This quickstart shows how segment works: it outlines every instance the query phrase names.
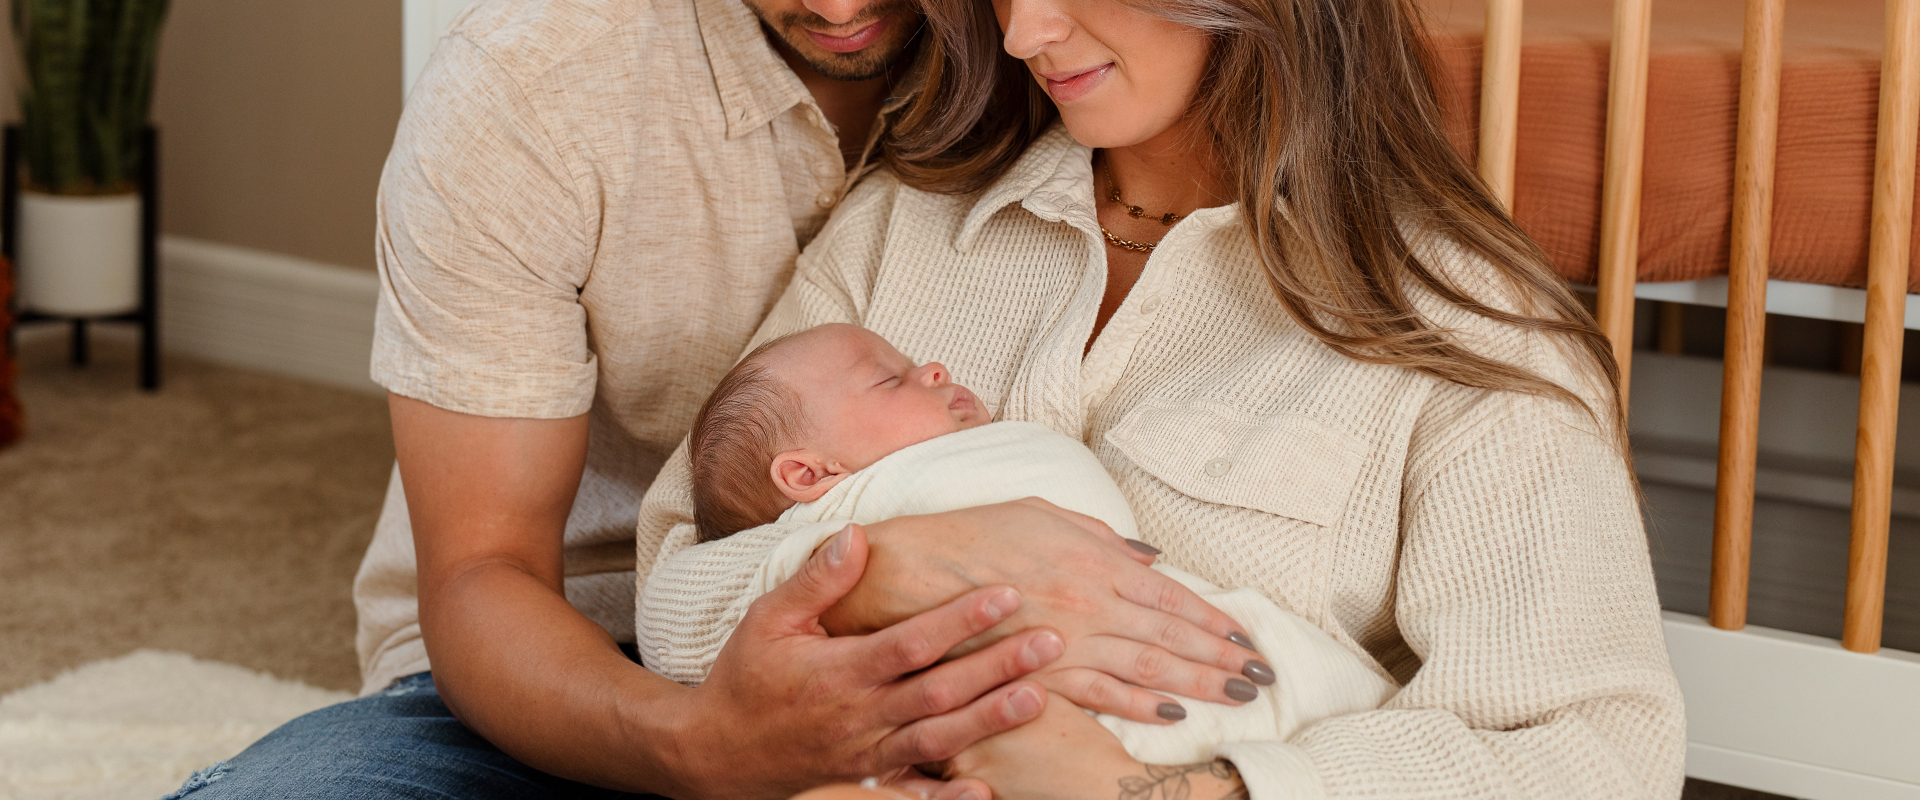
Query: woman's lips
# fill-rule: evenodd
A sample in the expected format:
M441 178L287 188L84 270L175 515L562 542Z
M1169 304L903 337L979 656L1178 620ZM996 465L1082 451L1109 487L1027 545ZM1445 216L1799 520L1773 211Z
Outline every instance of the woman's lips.
M865 48L877 41L888 25L888 18L882 18L848 36L834 36L803 28L816 44L827 51L838 53L851 53Z
M1048 93L1058 103L1066 103L1075 101L1087 95L1103 82L1114 66L1111 62L1095 68L1077 73L1042 75Z

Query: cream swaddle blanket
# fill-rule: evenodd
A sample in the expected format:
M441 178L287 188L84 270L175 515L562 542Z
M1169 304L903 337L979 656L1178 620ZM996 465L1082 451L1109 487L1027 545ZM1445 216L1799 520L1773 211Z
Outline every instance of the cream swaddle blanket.
M1093 454L1079 442L1040 425L1026 422L999 422L942 436L898 451L841 481L817 501L795 505L782 514L781 522L852 522L868 524L896 517L935 513L1034 497L1104 521L1123 537L1138 538L1137 526L1125 498ZM1097 716L1136 759L1153 764L1183 764L1210 760L1219 746L1236 742L1285 740L1306 725L1325 718L1377 708L1395 693L1396 687L1320 629L1252 589L1227 590L1172 567L1156 566L1241 623L1278 678L1254 700L1240 707L1181 697L1189 717L1171 725L1143 724L1106 715ZM811 525L796 532L777 547L749 588L757 597L798 573L812 553L843 525Z

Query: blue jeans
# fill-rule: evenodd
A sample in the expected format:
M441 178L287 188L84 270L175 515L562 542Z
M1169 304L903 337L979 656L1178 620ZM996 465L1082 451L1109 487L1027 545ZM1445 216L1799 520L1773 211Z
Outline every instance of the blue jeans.
M456 720L439 696L429 672L399 679L380 693L318 710L289 722L233 758L196 773L168 799L185 798L192 800L335 798L343 800L556 800L560 798L617 798L640 797L584 785L543 773L508 756Z

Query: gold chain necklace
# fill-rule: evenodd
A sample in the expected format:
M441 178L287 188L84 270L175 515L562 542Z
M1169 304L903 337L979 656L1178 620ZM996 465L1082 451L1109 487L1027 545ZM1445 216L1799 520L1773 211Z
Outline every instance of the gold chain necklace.
M1121 197L1117 182L1114 178L1108 164L1103 164L1102 169L1111 187L1106 199L1125 208L1129 216L1138 219L1147 217L1147 212L1141 207L1126 203ZM1134 252L1151 253L1157 246L1158 242L1139 242L1118 237L1102 225L1100 229L1109 244ZM1156 218L1163 226L1172 226L1184 216L1168 212Z

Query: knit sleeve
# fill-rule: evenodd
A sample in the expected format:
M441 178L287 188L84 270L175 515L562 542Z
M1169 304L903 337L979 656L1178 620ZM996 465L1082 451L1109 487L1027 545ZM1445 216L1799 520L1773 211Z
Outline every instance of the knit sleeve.
M642 500L636 535L639 585L636 594L636 638L645 665L664 676L692 685L703 681L717 655L753 600L770 588L763 580L776 556L798 550L799 541L783 550L780 545L793 535L823 539L845 523L771 524L740 532L719 541L696 545L687 444L683 439ZM894 181L882 171L858 186L798 261L794 278L747 347L748 351L773 338L831 322L861 324L873 275L877 271Z
M1441 392L1474 398L1444 414L1454 421L1416 430L1405 498L1395 612L1401 635L1422 663L1402 691L1380 710L1331 719L1303 730L1290 744L1264 743L1243 747L1253 798L1279 800L1282 794L1261 792L1259 784L1310 783L1315 772L1328 797L1459 798L1672 798L1681 792L1685 743L1682 701L1665 649L1647 548L1635 494L1622 459L1571 404L1526 395Z

